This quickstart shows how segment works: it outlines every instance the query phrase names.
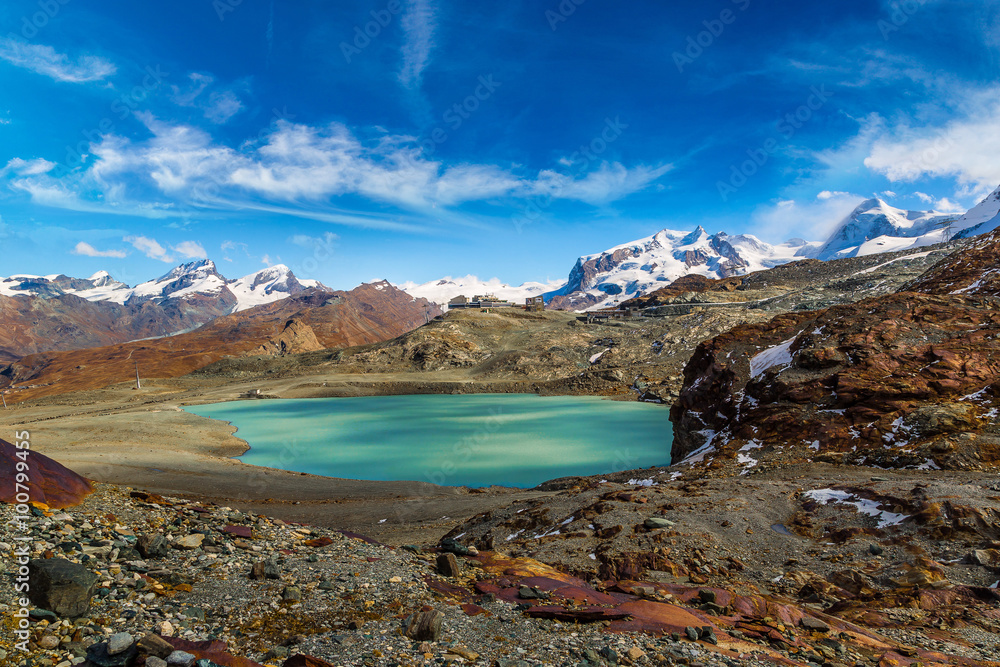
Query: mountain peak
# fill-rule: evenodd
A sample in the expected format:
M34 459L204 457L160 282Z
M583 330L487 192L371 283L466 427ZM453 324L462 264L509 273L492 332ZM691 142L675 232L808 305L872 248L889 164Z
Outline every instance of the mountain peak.
M936 243L947 240L942 225L953 216L933 211L909 211L896 208L877 198L870 198L860 203L839 225L816 255L818 259L825 260L887 252Z
M194 274L222 276L218 272L216 264L211 259L203 259L179 265L166 274L157 279L156 282L169 282L185 276L196 275Z

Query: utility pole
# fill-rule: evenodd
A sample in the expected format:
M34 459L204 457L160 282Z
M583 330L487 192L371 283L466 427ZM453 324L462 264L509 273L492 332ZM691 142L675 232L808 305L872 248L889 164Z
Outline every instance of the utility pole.
M135 363L136 379L136 389L141 389L141 385L139 376L138 365L136 361Z
M8 407L5 400L5 394L2 392L0 392L0 398L2 398L3 402L4 409L8 409Z

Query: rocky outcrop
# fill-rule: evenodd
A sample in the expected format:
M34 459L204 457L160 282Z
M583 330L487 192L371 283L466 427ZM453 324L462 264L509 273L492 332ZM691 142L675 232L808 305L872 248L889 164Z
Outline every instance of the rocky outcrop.
M59 509L76 505L93 490L90 482L50 458L29 449L19 449L10 443L0 439L0 503L23 503L19 496L23 489L17 487L18 482L27 488L28 501ZM18 477L19 473L25 475L22 482Z
M297 319L290 319L286 324L284 329L280 335L272 339L249 354L254 355L286 355L320 350L324 349L310 326Z
M947 294L968 295L985 295L1000 296L1000 229L975 239L961 250L959 254L950 261L942 262L915 281L903 288L912 291L943 295Z
M1000 433L996 420L1000 407L1000 311L993 290L996 257L1000 254L1000 235L993 235L957 252L908 287L913 290L820 311L784 314L765 324L741 326L700 345L685 370L685 385L671 415L675 426L674 461L699 453L737 459L747 471L762 461L813 457L828 461L893 467L970 469L1000 464Z

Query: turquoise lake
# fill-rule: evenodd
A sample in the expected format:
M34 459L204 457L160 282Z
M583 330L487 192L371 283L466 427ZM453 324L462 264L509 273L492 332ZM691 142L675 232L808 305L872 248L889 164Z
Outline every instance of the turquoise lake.
M487 395L421 395L289 400L253 400L185 407L194 414L232 423L251 449L238 459L250 464L340 478L387 481L423 481L442 485L478 487L494 485L528 488L558 477L594 475L669 464L672 439L668 409L654 404L611 401L595 397L541 397L534 395L491 394Z

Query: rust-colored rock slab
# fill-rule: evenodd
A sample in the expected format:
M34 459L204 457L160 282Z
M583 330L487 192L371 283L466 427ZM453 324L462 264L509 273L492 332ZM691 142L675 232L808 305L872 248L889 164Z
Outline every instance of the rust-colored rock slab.
M24 483L30 501L42 504L55 509L60 509L77 505L93 490L92 483L54 460L34 451L19 449L9 442L0 439L0 502L15 503L23 489L17 487L19 470L18 463L27 463L27 479ZM20 456L27 452L24 462Z

